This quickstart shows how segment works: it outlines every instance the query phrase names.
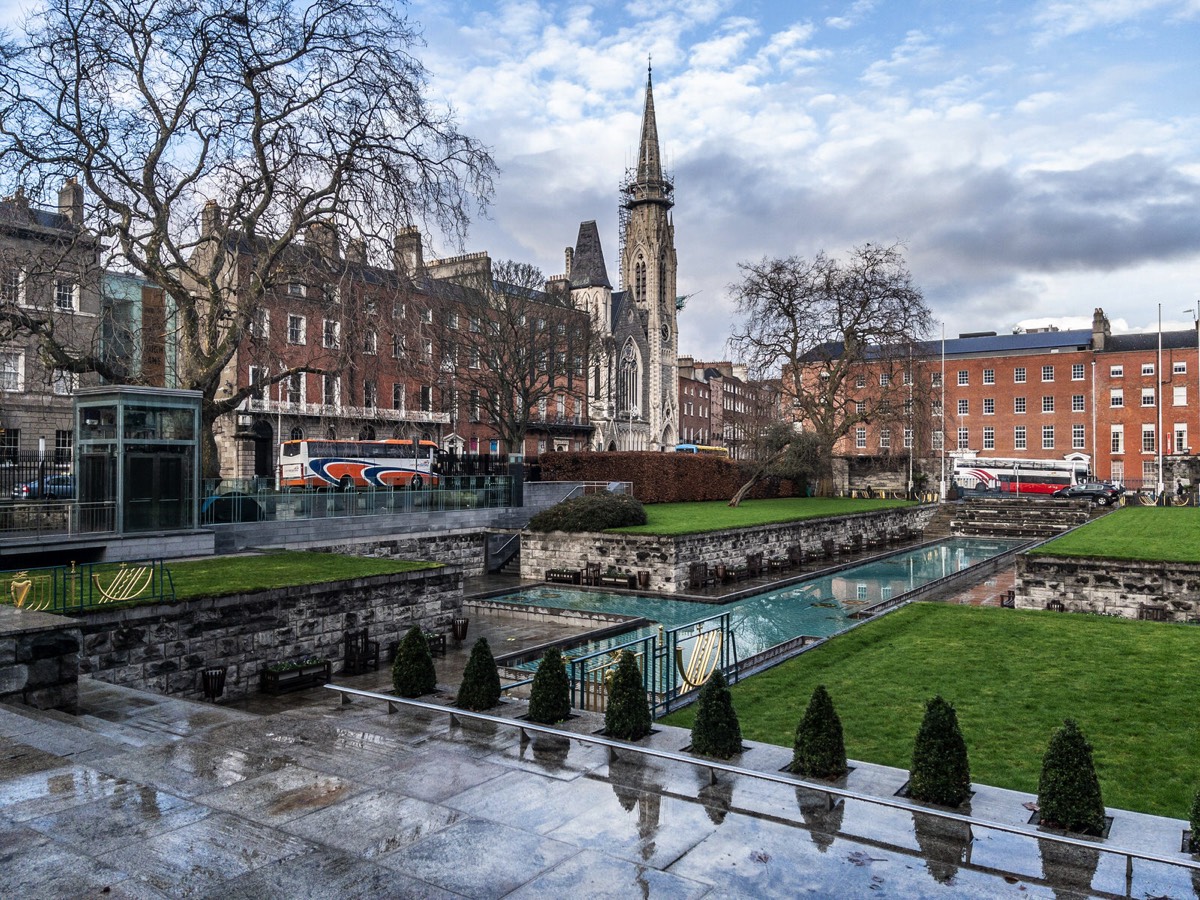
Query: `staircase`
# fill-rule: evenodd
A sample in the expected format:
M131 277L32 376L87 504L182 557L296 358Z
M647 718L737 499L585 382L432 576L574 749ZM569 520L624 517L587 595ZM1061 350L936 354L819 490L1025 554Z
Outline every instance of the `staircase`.
M1024 498L1009 499L989 498L971 499L965 502L944 505L950 509L950 532L959 535L1002 537L1035 538L1052 537L1074 527L1087 523L1091 517L1094 506L1086 501Z
M925 540L949 538L953 535L951 528L957 509L958 504L942 503L929 520L923 532L923 536Z

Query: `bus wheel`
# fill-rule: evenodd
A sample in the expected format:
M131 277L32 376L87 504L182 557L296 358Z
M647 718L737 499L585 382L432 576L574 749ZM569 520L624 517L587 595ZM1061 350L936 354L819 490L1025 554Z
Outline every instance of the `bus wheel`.
M410 481L410 489L415 490L421 489L423 485L423 478L419 475L414 475Z
M346 475L341 478L339 482L339 489L345 492L349 492L354 490L354 482L351 476Z

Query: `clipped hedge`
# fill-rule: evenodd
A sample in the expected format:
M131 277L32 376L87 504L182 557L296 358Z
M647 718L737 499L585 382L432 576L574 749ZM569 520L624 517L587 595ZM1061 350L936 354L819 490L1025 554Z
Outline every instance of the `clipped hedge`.
M1200 790L1198 790L1194 796L1193 802L1190 810L1189 821L1189 826L1191 834L1190 842L1190 848L1193 853L1200 853Z
M727 500L748 480L757 466L753 463L670 451L666 452L559 452L542 454L539 458L541 480L549 481L633 482L633 494L646 503ZM749 496L753 499L804 496L805 486L786 479L768 478L759 483Z
M720 669L716 669L701 688L697 702L697 712L691 732L691 751L701 755L727 759L742 751L742 736L739 723L727 683Z
M842 726L831 699L824 685L820 684L814 690L807 708L796 730L793 761L791 765L792 772L809 778L836 779L848 774L848 767Z
M1038 790L1038 804L1042 824L1074 832L1097 836L1102 835L1106 824L1105 809L1092 755L1092 747L1073 720L1067 718L1062 726L1053 736L1044 755Z
M414 698L434 692L436 688L436 674L432 657L428 644L420 628L414 625L406 634L398 647L392 668L393 686L395 693L400 697Z
M567 500L533 516L529 524L529 530L539 532L559 531L568 532L591 532L625 526L646 524L647 518L641 502L630 496L622 494L596 493Z
M910 771L909 794L915 800L957 808L970 798L970 774L967 748L959 726L954 707L939 695L927 702L924 717L915 741Z
M458 707L475 711L490 709L499 703L502 690L495 662L486 637L480 637L473 646L455 702Z
M532 682L528 713L529 720L536 723L552 725L567 719L570 714L570 683L564 659L559 648L552 647L545 653L540 661Z
M633 653L628 650L623 650L612 678L605 715L605 734L610 737L631 741L635 741L649 734L652 729L652 719L640 669Z

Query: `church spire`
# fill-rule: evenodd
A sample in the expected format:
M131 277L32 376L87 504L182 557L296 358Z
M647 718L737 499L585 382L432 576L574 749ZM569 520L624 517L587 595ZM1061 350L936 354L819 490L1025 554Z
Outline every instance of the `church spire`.
M670 195L673 190L672 184L664 178L662 167L655 114L652 83L652 69L648 61L643 118L635 177L626 187L628 195L627 205L631 207L641 202L654 202L671 206Z

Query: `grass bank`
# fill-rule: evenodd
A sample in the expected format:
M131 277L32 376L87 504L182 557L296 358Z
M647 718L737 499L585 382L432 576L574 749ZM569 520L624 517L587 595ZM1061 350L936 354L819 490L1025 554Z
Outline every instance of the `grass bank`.
M317 552L282 551L273 553L173 562L167 563L178 599L221 596L286 587L326 583L375 575L394 574L441 567L438 563L356 557Z
M610 529L617 533L667 535L698 533L866 512L911 505L911 501L882 499L822 498L747 500L733 509L725 501L649 504L645 507L648 520L646 525Z
M1033 554L1148 561L1200 563L1200 507L1126 507L1104 516L1030 552Z
M1194 673L1200 669L1200 628L1090 616L916 603L849 632L823 646L736 685L732 694L745 737L788 747L815 685L826 684L843 722L847 752L851 758L907 769L926 700L938 693L955 705L969 750L973 781L1036 794L1042 756L1052 734L1067 716L1075 719L1093 745L1105 802L1111 806L1185 819L1200 777L1195 748L1200 746L1200 707L1195 703ZM666 723L691 727L692 708L668 716Z

